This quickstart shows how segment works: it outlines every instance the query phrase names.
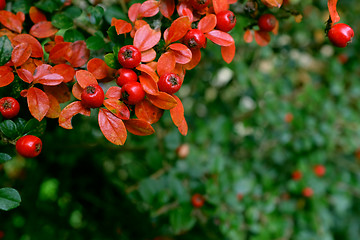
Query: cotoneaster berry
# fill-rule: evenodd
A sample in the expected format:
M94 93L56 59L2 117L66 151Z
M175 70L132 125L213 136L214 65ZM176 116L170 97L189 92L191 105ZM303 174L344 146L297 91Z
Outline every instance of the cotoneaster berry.
M343 23L340 23L333 25L330 29L328 33L328 37L334 46L342 48L346 47L351 41L354 36L354 32L352 28L348 25Z
M127 45L120 48L118 55L118 60L121 65L125 68L134 68L138 66L140 64L141 60L141 53L135 46L131 45Z
M297 170L295 170L292 174L292 179L296 181L300 180L302 178L302 174L301 171Z
M127 83L131 82L135 82L138 80L138 76L137 75L133 70L125 68L122 68L117 71L117 73L116 84L121 87Z
M25 135L17 140L16 145L16 151L22 156L28 158L33 158L37 156L41 153L42 147L42 143L41 139L33 135Z
M5 9L6 5L6 1L4 0L0 0L0 10L1 10Z
M313 169L313 170L316 176L317 175L319 177L320 177L324 176L326 172L326 168L322 165L315 165Z
M235 27L236 23L236 18L233 12L229 10L226 10L216 14L217 23L216 27L217 29L222 31L227 32L231 30Z
M307 187L303 189L302 194L303 196L308 198L312 196L313 194L314 193L312 188L308 187Z
M206 8L210 3L210 0L191 0L190 2L192 7L196 10L202 10Z
M121 100L130 105L134 105L139 102L143 100L145 96L145 92L139 82L132 82L125 84L121 89Z
M197 193L193 195L191 199L191 202L193 206L197 208L201 208L204 204L205 202L205 198L200 194Z
M258 20L258 25L260 30L263 31L270 32L275 28L277 20L275 16L271 14L263 14Z
M202 32L200 30L196 29L192 29L188 31L183 40L184 44L188 46L190 48L195 49L204 48L206 45L206 38Z
M159 90L167 93L172 94L176 93L181 87L182 83L182 81L178 75L174 73L168 73L163 75L162 75L159 80L158 83Z
M90 108L98 108L102 106L103 105L104 97L104 93L103 89L98 85L96 84L92 84L83 89L81 96L81 102L83 105L84 106Z
M4 118L5 118L9 119L14 117L17 116L20 110L20 106L19 102L15 99L11 97L4 97L0 99L0 112Z

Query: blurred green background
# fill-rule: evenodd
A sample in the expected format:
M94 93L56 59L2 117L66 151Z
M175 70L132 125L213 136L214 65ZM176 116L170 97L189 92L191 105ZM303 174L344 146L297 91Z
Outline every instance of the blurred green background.
M327 1L290 1L289 7L303 13L303 21L297 24L293 17L280 20L279 35L272 35L269 46L260 47L254 42L246 45L243 40L244 27L255 21L238 13L237 26L231 33L236 42L237 51L235 59L229 66L222 61L219 47L209 42L207 48L202 50L202 62L194 69L187 72L184 84L178 94L184 105L190 133L184 138L172 123L168 110L154 127L157 134L145 137L129 136L124 146L114 146L105 139L98 128L95 111L91 118L76 116L73 121L74 129L70 131L59 128L56 120L47 120L47 130L43 136L43 152L36 160L17 157L0 167L0 186L14 187L21 193L22 201L20 207L0 214L0 228L6 240L90 239L95 240L119 239L124 240L171 240L221 240L329 240L334 239L349 240L360 239L360 155L356 156L360 143L360 79L359 57L360 43L357 38L360 24L360 6L357 1L341 0L338 4L341 21L352 26L355 32L354 42L344 49L333 48L324 34L325 22L328 18ZM195 192L205 196L205 205L198 209L192 207L190 199ZM323 177L316 176L312 168L319 163L327 169ZM116 14L120 5L106 7L105 14ZM313 188L313 196L307 198L301 194L305 187ZM302 171L302 178L296 181L291 178L294 170ZM237 13L245 1L240 1L231 8ZM275 15L285 13L275 9L271 9ZM92 51L93 56L100 53Z

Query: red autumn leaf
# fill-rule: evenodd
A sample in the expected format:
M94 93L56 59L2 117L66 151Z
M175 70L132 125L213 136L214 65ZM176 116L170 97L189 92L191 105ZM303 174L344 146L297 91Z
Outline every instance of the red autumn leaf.
M139 119L130 119L124 122L127 130L131 133L135 135L141 136L145 136L153 134L155 131L151 125L146 121Z
M63 42L55 45L51 50L49 54L49 58L53 64L61 64L66 62L67 61L65 58L70 47L71 43L69 42Z
M160 92L156 95L147 95L148 100L154 105L159 108L167 110L174 108L176 106L177 102L172 96L164 92Z
M3 87L8 85L13 82L14 78L14 75L12 69L8 66L0 66L0 87Z
M141 5L141 3L134 3L136 4L132 4L128 11L128 16L131 22L135 22L139 14L139 10Z
M63 42L64 42L64 37L60 35L56 35L54 39L55 43L57 44Z
M46 115L46 117L51 118L58 118L60 114L61 110L59 103L55 97L50 94L47 94L49 101L49 105L50 107Z
M159 11L159 2L154 0L148 0L141 4L141 5L139 9L139 16L142 17L152 17L156 15Z
M33 75L29 70L22 68L17 70L18 75L24 82L29 83L29 84L33 82L34 78L33 79Z
M80 88L85 88L90 85L93 84L98 84L97 80L96 79L92 73L88 71L84 70L79 70L75 73L78 84L82 87Z
M213 30L205 34L206 37L213 42L218 45L223 46L229 46L233 44L234 44L234 40L231 35L225 32L217 30Z
M275 27L274 28L271 32L275 35L277 35L279 30L279 21L276 19Z
M132 25L129 23L123 20L119 19L117 20L116 20L114 24L115 26L116 31L118 35L126 33L131 32L132 28Z
M119 118L123 120L128 120L130 117L130 112L127 106L121 101L117 99L114 98L104 99L104 106L113 114Z
M28 34L20 34L13 38L13 41L17 42L18 44L23 43L28 43L30 46L32 51L31 52L31 57L37 58L41 58L44 55L42 47L39 41L32 36Z
M328 0L328 8L331 20L332 20L332 24L334 24L340 21L340 17L337 11L336 5L337 5L338 0Z
M74 68L67 64L57 64L59 65L55 65L51 70L52 73L56 73L62 76L64 80L62 81L65 83L71 82L74 78L75 72Z
M232 62L233 59L235 55L236 50L235 45L234 43L233 45L227 46L222 46L221 49L221 53L223 58L226 63L228 63Z
M172 51L175 57L176 62L180 64L186 64L190 62L192 58L192 53L190 49L186 46L183 44L178 43L174 43L174 44L169 45L169 47Z
M157 84L150 76L146 75L140 75L139 78L139 80L145 92L151 95L157 95L159 92Z
M27 43L25 42L18 45L14 48L12 53L11 58L12 63L16 66L20 66L26 62L29 58L31 54L31 46Z
M255 31L254 34L256 43L260 46L264 46L268 45L271 39L271 37L269 33L270 32L260 31Z
M34 24L39 23L37 22L47 21L47 19L45 15L37 8L35 6L31 6L33 7L30 7L29 11L29 15L31 20Z
M153 61L156 57L156 52L152 47L151 49L141 52L141 62L149 62Z
M73 85L72 89L72 93L75 98L79 100L81 100L81 96L83 89L77 82Z
M97 58L93 58L87 63L87 67L88 71L92 73L96 79L103 79L107 77L108 75L108 66L105 62L104 60Z
M176 60L175 55L171 52L167 52L163 54L162 54L159 59L158 61L157 68L157 73L161 76L167 73L171 73L174 68L175 68Z
M247 29L244 34L243 38L246 43L251 43L253 40L253 32L249 29Z
M178 127L179 132L184 136L186 136L188 131L188 126L186 121L185 118L184 118L182 122Z
M32 26L30 30L30 34L37 38L47 38L52 36L56 34L58 30L58 29L55 28L50 21L41 21L43 22L39 22Z
M127 136L127 132L124 124L122 120L114 115L108 110L104 109L101 108L99 112L98 119L100 129L104 135L107 140L116 145L122 145L125 143Z
M86 42L82 40L81 40L71 43L71 45L69 47L65 56L65 59L74 67L80 67L84 65L88 60L90 56L90 51L86 46Z
M266 6L271 8L274 7L280 8L283 2L283 0L261 0L264 5L266 5Z
M41 90L35 87L30 87L32 88L28 89L27 96L27 101L28 105L31 115L39 121L40 121L44 118L48 111L50 107L49 99L46 93L45 93Z
M227 0L212 0L215 14L217 14L221 12L229 9L229 6Z
M237 0L228 0L228 2L227 0L228 4L233 4L237 2Z
M25 20L25 14L22 12L20 11L16 13L16 17L21 21L22 25Z
M165 40L166 44L168 44L179 40L185 36L185 35L191 27L191 23L188 17L186 15L175 20L171 25L168 31L168 33Z
M140 64L140 65L136 67L136 69L142 72L147 74L156 82L158 82L159 78L154 69L149 66L144 64Z
M114 87L110 87L107 91L105 97L107 98L111 98L120 99L121 95L121 88L116 86L112 86Z
M65 83L61 83L61 84L54 86L44 86L44 90L48 95L50 94L56 98L59 103L63 103L68 102L71 98L71 96L70 91L68 87Z
M64 78L60 75L56 73L49 73L51 74L44 75L39 78L35 81L33 82L38 83L45 85L52 86L58 85L63 82Z
M158 122L161 117L163 114L164 110L160 109L152 104L146 99L135 105L135 114L137 118L146 121L151 124Z
M6 27L7 28L18 33L21 33L23 28L21 19L19 19L19 17L9 11L1 10L0 13L0 23Z
M201 32L206 33L211 31L216 27L217 21L216 15L212 14L210 14L206 16L199 21L198 28Z
M145 51L155 46L160 40L161 36L161 32L159 31L153 30L149 25L145 25L136 31L134 38L134 43L133 45L138 48L141 52L144 51Z
M184 119L184 110L183 105L180 99L175 95L173 95L173 98L177 101L177 105L174 108L170 109L170 114L173 122L177 127L180 126Z
M177 11L179 15L179 16L183 17L181 16L186 16L190 19L189 20L191 23L194 22L194 18L193 11L192 9L189 9L189 5L184 1L177 5Z
M197 66L201 59L201 53L200 49L193 49L191 50L192 54L192 58L191 61L184 66L185 69L190 70L194 68L196 66Z
M59 126L60 126L66 129L72 129L73 127L71 123L72 118L76 115L79 114L81 114L86 116L90 116L91 112L89 108L86 108L82 105L80 101L75 101L66 106L61 112L59 116Z
M174 0L160 0L160 2L159 9L162 15L167 18L170 19L174 12L175 8L175 4Z

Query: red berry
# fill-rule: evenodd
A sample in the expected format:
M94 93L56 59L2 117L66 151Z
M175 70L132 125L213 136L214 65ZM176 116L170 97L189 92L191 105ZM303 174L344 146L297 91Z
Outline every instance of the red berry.
M159 80L158 83L159 90L165 92L169 94L171 94L175 93L181 88L182 82L179 76L180 75L178 75L174 73L168 73L163 75L162 75Z
M6 1L4 0L0 0L0 10L1 10L5 9L6 5Z
M293 121L294 117L292 113L286 113L284 119L285 122L287 123L291 123Z
M14 117L17 116L20 110L20 106L19 102L15 99L11 97L4 97L0 99L0 111L3 117L9 119Z
M127 83L132 82L136 82L138 78L137 74L132 70L130 69L124 68L122 68L118 70L116 75L117 75L116 81L117 85L121 87Z
M191 199L191 202L193 206L197 208L201 208L204 204L205 202L205 198L200 194L197 193L193 195Z
M25 135L17 140L16 145L16 149L19 154L24 157L29 158L33 158L39 155L42 149L42 143L41 139L35 136L31 135Z
M235 27L236 23L236 18L233 12L229 10L226 10L216 14L217 22L216 28L219 30L226 32L230 31L231 30Z
M275 28L277 20L274 15L270 14L263 14L258 20L258 25L260 30L263 31L270 32Z
M141 53L135 46L131 45L125 45L127 46L123 46L119 51L118 56L118 60L121 65L125 68L133 68L139 65L141 61Z
M5 235L3 231L0 231L0 239L2 239Z
M191 6L196 10L202 10L206 8L210 3L210 0L191 0Z
M182 159L186 158L189 155L190 151L190 145L186 143L183 143L185 144L181 144L176 150L176 153L179 158Z
M186 45L190 48L195 49L204 48L206 45L206 39L204 35L200 30L196 29L190 29L185 36L183 41L185 45Z
M307 187L303 189L302 194L304 197L311 197L313 195L313 191L312 188L308 187Z
M299 170L295 170L292 174L292 179L296 181L301 179L302 178L302 174Z
M319 177L320 177L324 176L326 172L326 168L322 165L315 165L313 169L314 173Z
M347 44L351 42L351 41L354 36L354 32L352 28L348 25L343 23L339 23L334 25L333 25L331 29L329 30L328 35L329 40L337 47L343 48L347 46Z
M90 108L98 108L102 106L103 105L104 97L104 92L102 88L97 84L92 84L83 89L81 96L81 101L84 106Z
M145 92L142 87L142 85L138 82L132 82L125 84L121 89L121 99L126 103L130 105L134 105L139 102L143 100L145 96Z

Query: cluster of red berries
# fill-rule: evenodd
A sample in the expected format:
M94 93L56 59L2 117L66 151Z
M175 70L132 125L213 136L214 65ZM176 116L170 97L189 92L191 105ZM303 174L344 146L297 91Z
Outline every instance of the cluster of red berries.
M321 165L322 164L318 164L314 166L313 169L314 174L319 177L323 177L325 175L326 171L326 170L325 166ZM313 191L312 188L308 187L305 187L302 191L302 195L305 197L310 197L313 195ZM295 181L297 181L301 179L302 177L302 172L298 170L294 170L292 174L292 179Z

